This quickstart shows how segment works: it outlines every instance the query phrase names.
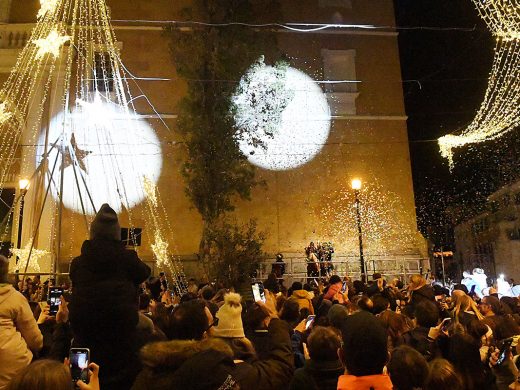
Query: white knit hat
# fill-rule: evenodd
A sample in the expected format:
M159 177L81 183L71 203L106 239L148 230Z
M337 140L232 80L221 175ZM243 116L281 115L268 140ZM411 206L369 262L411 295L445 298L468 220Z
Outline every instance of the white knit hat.
M229 293L224 296L224 305L220 308L216 314L218 321L218 325L214 327L213 334L215 337L228 338L241 338L245 337L241 316L242 308L241 303L241 296L236 293Z

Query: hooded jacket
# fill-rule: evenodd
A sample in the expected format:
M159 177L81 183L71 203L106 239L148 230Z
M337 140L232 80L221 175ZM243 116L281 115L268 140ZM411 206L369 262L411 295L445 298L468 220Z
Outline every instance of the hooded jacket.
M72 261L70 270L73 292L71 302L69 306L70 318L75 337L86 338L90 340L94 332L107 332L104 336L121 334L125 333L125 329L134 330L138 322L138 285L145 281L150 274L150 268L139 259L135 251L127 250L121 242L106 240L96 239L85 241L82 246L81 255Z
M232 349L220 338L210 338L200 341L188 341L176 340L150 344L141 349L141 361L144 367L133 385L132 390L164 390L169 389L174 380L177 369L189 359L199 352L209 349L213 349L233 357ZM255 359L247 362L235 360L236 365L231 374L236 379L243 390L254 389L268 390L273 389L286 389L293 374L294 364L289 335L289 325L284 321L273 319L268 327L271 338L272 348L268 357L262 360Z
M297 302L299 306L300 311L303 309L307 309L309 310L309 314L314 314L314 309L309 294L306 290L295 290L289 299Z
M9 381L19 372L31 363L33 356L33 352L39 351L43 345L43 337L37 325L27 299L10 285L0 285L0 389L5 389Z
M135 251L127 250L120 241L96 239L85 241L82 246L81 255L71 261L70 276L72 283L72 297L69 307L69 316L74 338L74 346L91 348L91 359L102 367L100 374L101 387L105 389L128 389L133 382L140 368L137 354L138 346L137 332L138 316L138 286L150 275L150 268L139 259Z

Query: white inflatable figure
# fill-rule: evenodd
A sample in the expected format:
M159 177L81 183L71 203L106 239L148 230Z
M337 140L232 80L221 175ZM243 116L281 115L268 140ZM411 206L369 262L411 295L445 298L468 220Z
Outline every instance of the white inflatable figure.
M461 280L461 284L465 285L467 287L468 291L469 293L475 284L476 286L476 282L473 279L471 274L467 271L464 271L463 274L463 279Z
M489 287L487 283L487 276L484 272L484 270L480 268L475 268L473 271L472 278L473 280L476 284L475 291L479 298L481 298L484 296L483 291L485 288Z
M505 279L505 278L504 274L500 274L498 278L497 279L497 290L499 297L506 296L510 297L514 296L510 285Z

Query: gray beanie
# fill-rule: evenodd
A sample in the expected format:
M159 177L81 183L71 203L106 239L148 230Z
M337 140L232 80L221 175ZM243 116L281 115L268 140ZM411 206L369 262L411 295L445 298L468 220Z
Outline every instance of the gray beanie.
M116 241L121 241L121 230L116 212L107 204L103 204L96 215L91 225L90 230L90 239L104 239Z
M0 255L0 283L8 283L8 278L9 260L4 256Z

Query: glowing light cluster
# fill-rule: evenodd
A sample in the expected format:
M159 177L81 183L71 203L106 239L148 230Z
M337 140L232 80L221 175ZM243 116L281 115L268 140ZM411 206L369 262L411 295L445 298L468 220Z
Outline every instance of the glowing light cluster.
M63 45L70 40L70 36L64 35L60 35L54 28L49 34L46 38L41 38L34 41L34 43L38 49L36 56L37 59L44 57L46 54L50 54L56 58L60 55L60 50Z
M143 176L143 186L146 196L147 212L147 224L154 232L153 236L154 242L151 246L153 252L159 269L165 268L168 271L174 282L173 287L180 296L187 292L187 285L185 275L179 260L170 253L169 243L165 239L164 227L170 232L173 232L166 212L156 185L148 176Z
M265 65L261 58L246 74L241 80L240 85L233 99L236 109L235 120L238 128L237 137L240 149L252 164L270 170L283 170L294 169L311 161L321 150L329 135L331 120L330 108L326 97L321 88L313 79L303 72L294 68L280 65L276 67Z
M5 122L11 118L12 114L7 109L6 103L5 102L1 102L3 103L0 103L0 124L1 124Z
M415 216L408 213L403 205L403 201L399 195L386 189L373 179L367 182L363 182L363 186L358 190L352 189L350 185L332 185L337 190L331 190L326 199L315 211L320 215L321 227L326 237L341 244L346 250L354 255L358 253L358 238L355 199L357 190L360 203L360 211L364 249L367 255L387 255L397 251L402 253L403 248L412 250L420 245L421 240L415 226Z
M38 10L37 18L40 19L44 17L49 13L53 13L57 8L59 0L40 0L41 7L39 11Z
M24 270L29 260L28 270L35 272L40 272L39 260L51 253L45 250L40 250L33 247L34 238L31 238L28 242L24 248L18 249L12 248L11 253L19 258L19 260L16 266L16 270ZM30 253L30 259L28 258Z
M44 191L50 186L50 194L46 205L53 211L62 205L73 211L67 235L74 237L77 214L84 214L86 232L95 209L106 202L127 219L130 227L134 227L134 220L161 218L167 221L156 186L162 167L162 147L150 124L136 114L135 100L145 96L135 77L128 72L121 61L117 39L110 22L109 11L105 0L41 0L41 8L38 13L38 20L25 47L21 51L15 65L0 92L0 142L0 192L14 168L19 170L15 153L19 153L22 136L25 145L37 145L36 151L24 146L19 163L24 173L29 175L34 164L33 157L42 170L46 183L33 191ZM52 232L46 247L62 247L63 236L56 234L56 227L64 224L57 218L57 211L46 225ZM158 230L164 242L157 240L155 249L162 260L164 244L171 245L163 231L170 233L171 229L162 228L159 220L151 230L151 241ZM48 132L41 129L43 115L49 108L46 117L50 118ZM143 95L132 97L130 86L132 82ZM155 190L149 209L147 195L151 187ZM175 263L174 267L178 275L182 273L182 265ZM142 181L143 176L148 178L148 190ZM33 250L30 261L41 253ZM146 215L149 210L154 210L155 216ZM42 193L36 193L35 199L43 198ZM51 85L57 86L50 95ZM144 208L136 207L144 201Z
M453 167L453 157L454 149L465 145L479 143L498 138L507 132L512 130L520 125L520 4L515 0L473 0L481 16L497 39L493 66L490 74L488 86L483 102L473 121L458 135L451 134L440 138L439 143L441 155L448 159L449 165Z

